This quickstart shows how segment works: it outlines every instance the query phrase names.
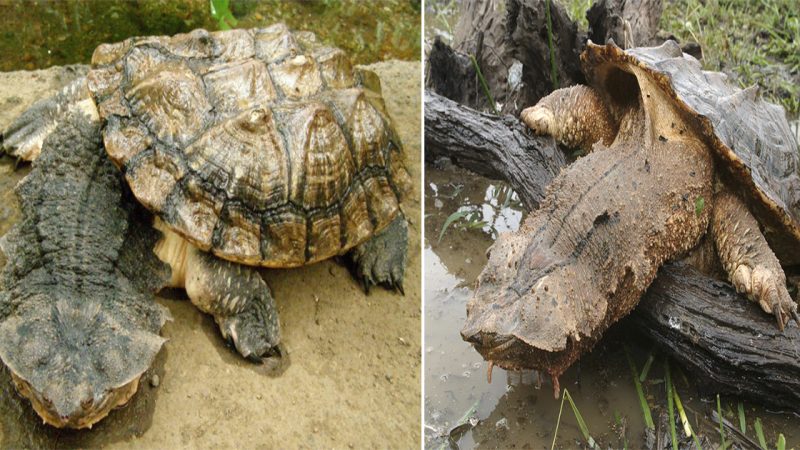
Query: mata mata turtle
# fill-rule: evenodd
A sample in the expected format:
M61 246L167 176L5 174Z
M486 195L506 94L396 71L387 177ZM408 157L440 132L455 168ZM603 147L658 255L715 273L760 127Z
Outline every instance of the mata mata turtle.
M775 316L781 330L792 317L799 324L797 307L788 292L782 266L800 263L800 165L797 147L781 107L762 101L755 86L742 90L729 84L723 73L703 71L698 60L682 53L676 42L668 41L659 47L623 50L612 43L601 47L590 42L580 57L589 85L558 89L521 113L522 120L537 133L551 135L560 143L589 152L556 176L539 208L528 217L518 231L501 235L489 251L489 261L478 279L475 293L467 307L467 320L461 334L491 363L509 369L538 369L551 375L557 396L559 375L598 341L604 331L634 308L663 263L683 257L695 248L694 261L715 261L737 289Z
M403 164L402 148L385 109L376 74L354 68L343 51L320 44L311 32L293 32L279 24L262 29L210 32L199 30L170 37L138 37L96 48L88 75L26 111L2 134L5 152L22 159L43 158L17 190L27 218L3 242L9 261L0 309L0 357L9 368L19 389L45 421L56 426L89 427L133 395L139 378L164 342L157 334L165 319L146 288L168 286L185 288L190 300L203 311L213 315L224 337L245 357L256 360L278 353L279 325L274 299L255 267L288 268L347 254L365 287L381 283L402 291L408 228L398 204L411 179ZM163 233L153 251L172 271L163 283L157 266L142 249L153 240L136 228L151 227L145 219L133 220L122 189L107 172L113 165L120 169L133 197L153 214L155 227ZM99 158L89 150L104 148L108 157ZM128 256L134 246L139 257Z

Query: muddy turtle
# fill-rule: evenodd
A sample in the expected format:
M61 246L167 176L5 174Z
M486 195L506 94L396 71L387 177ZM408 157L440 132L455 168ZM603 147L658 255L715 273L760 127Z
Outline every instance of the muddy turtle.
M284 24L259 29L210 32L199 30L170 37L140 37L96 48L89 73L53 97L37 103L16 120L2 135L6 152L21 159L34 159L48 147L92 146L75 138L68 142L53 137L67 121L67 129L97 128L109 160L120 170L134 198L155 216L154 226L164 234L153 250L172 270L167 286L185 288L190 300L203 311L213 315L224 337L245 357L258 361L278 353L279 325L274 299L256 267L283 268L300 266L346 254L365 287L379 283L402 291L407 242L407 225L398 203L410 184L410 177L403 165L402 147L386 112L375 73L354 69L343 51L320 44L311 32L291 32ZM39 365L27 373L14 373L30 385L24 392L45 420L57 426L87 426L105 416L65 401L61 391L47 390L53 373ZM63 381L74 386L88 383L87 405L107 402L121 385L109 387L104 366L75 367L75 378ZM0 351L4 363L16 372L15 360L39 356L25 353ZM86 213L108 206L89 195L79 200ZM36 318L25 317L10 335L25 335L27 321L53 321L53 315ZM73 277L82 277L75 267L57 267ZM49 333L24 338L49 342ZM60 210L37 210L36 214L60 215ZM68 225L80 217L60 217ZM55 167L56 173L80 167ZM25 302L11 294L7 302ZM86 338L76 331L72 341ZM90 295L75 302L92 300Z
M531 214L517 232L501 235L491 248L489 261L478 279L476 291L467 308L468 319L461 333L490 363L511 369L531 368L550 373L558 396L558 376L594 345L609 326L631 312L663 263L688 255L696 262L714 260L735 287L775 317L781 330L791 318L799 322L796 304L789 295L782 266L800 263L800 164L797 147L781 107L762 101L755 86L744 90L730 85L722 73L703 71L698 60L682 53L676 42L668 41L659 47L622 50L612 43L601 47L590 42L580 57L589 85L558 89L521 113L522 120L537 133L551 135L560 143L589 152L555 177L540 208ZM700 268L713 273L714 265L706 263Z

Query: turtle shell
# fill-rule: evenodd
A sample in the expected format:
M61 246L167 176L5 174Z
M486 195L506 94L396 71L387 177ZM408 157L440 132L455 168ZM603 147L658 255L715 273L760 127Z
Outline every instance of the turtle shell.
M765 101L759 95L757 85L743 90L728 81L726 74L702 70L701 65L694 57L683 53L675 41L668 41L657 47L622 50L613 43L601 46L589 42L581 58L589 83L605 96L614 113L630 103L632 95L640 95L638 77L646 77L667 95L662 97L674 102L675 107L689 118L696 134L714 151L721 178L728 187L748 200L751 210L764 227L764 233L772 248L783 264L788 265L800 263L800 177L800 158L798 148L782 107Z
M353 68L345 52L320 44L312 32L292 32L282 23L262 29L210 32L201 29L171 37L143 37L99 46L94 52L88 84L104 123L103 140L110 158L122 169L133 194L171 228L198 247L235 262L272 267L291 267L318 261L345 252L387 226L399 212L398 199L411 180L403 165L402 148L386 112L376 74Z

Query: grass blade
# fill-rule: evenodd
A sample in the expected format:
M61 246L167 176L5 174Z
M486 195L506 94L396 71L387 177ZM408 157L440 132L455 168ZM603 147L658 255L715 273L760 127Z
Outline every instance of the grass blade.
M738 413L740 429L742 433L742 434L746 434L746 420L745 413L742 401L738 402Z
M475 58L474 55L470 55L470 59L475 69L478 76L484 92L489 102L493 112L495 115L498 114L495 104L495 102L489 90L487 83Z
M654 430L655 428L648 402L645 397L639 378L638 371L626 345L625 349L626 357L628 361L633 377L634 384L639 398L640 404L643 414L645 423L647 427Z
M551 450L553 450L555 446L556 441L558 434L558 430L559 428L562 415L563 408L564 402L566 395L563 395L560 407L556 426L554 434L554 437L551 446ZM566 388L565 391L566 393Z
M780 432L776 446L777 450L785 450L786 445L786 441L785 436L781 433Z
M467 216L468 212L466 211L456 211L446 218L439 235L437 243L441 243L441 241L448 227L454 222Z
M726 444L725 435L723 424L721 411L720 398L719 394L717 394L717 415L719 420L719 424L721 439L721 446L723 450L726 448ZM740 416L740 420L743 420L743 413L742 404L740 401L739 406Z
M585 439L591 448L595 448L595 442L589 433L588 428L583 418L573 400L567 389L564 390L564 395L570 404L574 414L579 427Z
M646 379L655 357L655 353L651 350L651 351L639 377L639 381L643 383Z
M669 417L670 434L673 450L678 450L678 444L677 440L673 404L673 396L671 379L668 359L665 362L666 389Z
M622 418L617 410L614 412L615 422L616 424L619 428L622 433L623 449L624 450L628 450L628 443L625 430L625 427L623 423Z
M697 450L702 450L702 448L697 437L696 433L694 433L683 406L678 393L674 385L673 384L672 389L675 403L686 435L691 436L696 446Z
M760 419L761 418L756 418L754 425L759 444L763 450L768 450Z

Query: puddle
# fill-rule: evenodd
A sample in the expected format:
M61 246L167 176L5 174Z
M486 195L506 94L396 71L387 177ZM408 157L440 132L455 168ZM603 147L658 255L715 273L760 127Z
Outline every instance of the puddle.
M426 165L425 196L425 292L426 298L425 343L425 448L448 448L448 443L464 449L482 446L490 448L551 448L562 399L554 399L550 380L539 381L535 372L511 372L495 367L491 383L487 383L487 363L459 335L475 280L486 261L485 253L497 232L517 229L524 215L515 195L505 185L456 168L443 170ZM640 448L648 446L645 422L624 349L627 344L639 372L654 349L653 344L627 328L624 321L612 328L594 350L567 371L560 379L562 388L569 391L593 438L603 448ZM716 446L719 440L718 423L709 420L712 409L716 409L715 398L700 399L690 373L684 373L673 363L672 376L691 425ZM759 407L744 403L748 436L755 440L754 421L759 417L769 446L773 448L779 432L784 434L788 448L800 445L800 421L797 416L771 413ZM643 386L655 422L666 408L663 360L656 350L655 360ZM574 448L587 446L569 404L565 402L556 443L557 448ZM723 416L738 425L737 399L722 397ZM458 211L470 213L448 225L440 242L438 238L448 217Z

